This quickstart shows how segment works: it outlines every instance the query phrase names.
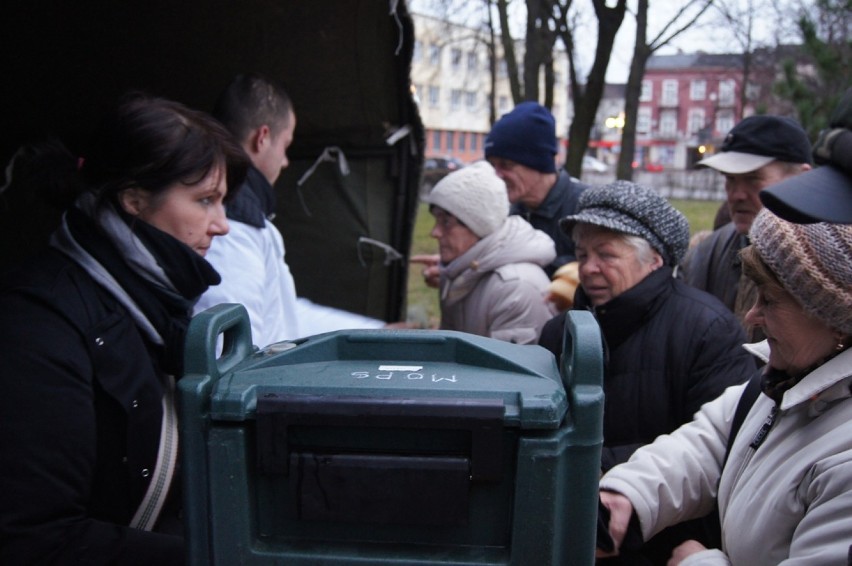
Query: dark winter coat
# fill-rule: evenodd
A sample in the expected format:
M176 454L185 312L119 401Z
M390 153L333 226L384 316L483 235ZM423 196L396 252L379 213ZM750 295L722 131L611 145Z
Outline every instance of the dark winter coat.
M521 203L514 204L510 209L510 213L519 215L526 219L535 229L540 230L550 236L554 241L556 248L556 257L551 263L544 267L546 273L550 278L556 270L563 265L575 260L575 244L571 236L561 229L559 223L562 218L576 213L578 198L588 186L571 178L566 171L560 169L556 182L538 208L531 210Z
M754 360L742 347L746 336L731 312L714 297L673 278L671 268L663 267L654 271L632 288L603 305L592 309L581 287L576 295L575 308L591 309L601 327L607 354L604 383L605 396L603 470L625 461L639 447L691 420L702 404L719 396L728 386L746 381L757 370ZM540 343L560 357L565 314L550 320L543 329Z
M0 284L0 420L3 432L0 436L0 482L4 492L0 502L0 564L182 564L184 555L182 538L127 528L146 491L156 465L162 415L163 381L150 350L153 346L143 338L126 309L76 264L57 250L49 250L32 263L6 276Z

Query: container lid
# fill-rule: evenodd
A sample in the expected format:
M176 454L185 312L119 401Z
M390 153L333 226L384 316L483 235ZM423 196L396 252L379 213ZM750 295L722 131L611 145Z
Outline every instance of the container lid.
M303 395L360 396L370 398L423 399L501 400L505 408L504 426L526 429L558 429L567 411L566 395L553 355L539 346L519 345L454 331L402 330L349 330L329 333L294 342L277 344L250 355L221 376L211 392L210 415L212 419L238 421L256 418L257 398L268 394Z

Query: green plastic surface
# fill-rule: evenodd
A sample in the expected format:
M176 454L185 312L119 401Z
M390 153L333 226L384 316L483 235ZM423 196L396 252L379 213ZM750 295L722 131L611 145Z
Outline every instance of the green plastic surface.
M571 313L566 323L565 352L561 375L551 354L538 346L522 346L462 333L442 331L351 331L330 333L254 351L244 307L225 304L197 316L189 326L184 376L179 383L185 510L191 564L593 564L602 427L602 351L598 326L589 313ZM418 524L418 517L395 524L304 519L302 484L294 467L285 474L264 473L258 464L257 399L266 396L328 398L344 404L354 398L361 407L373 401L401 405L403 418L406 404L500 402L504 407L503 429L495 431L499 446L499 479L469 480L465 520L451 524ZM470 433L448 427L383 427L372 424L324 424L320 418L314 425L292 426L280 441L291 462L334 454L353 454L383 462L385 458L428 462L432 458L473 463ZM223 335L225 353L216 358L218 335ZM441 480L422 488L442 490Z

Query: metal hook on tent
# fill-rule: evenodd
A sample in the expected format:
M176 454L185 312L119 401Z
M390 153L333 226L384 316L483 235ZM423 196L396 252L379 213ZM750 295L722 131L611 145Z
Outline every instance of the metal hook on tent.
M308 216L313 216L308 208L304 199L301 189L302 185L313 175L319 165L324 162L334 162L338 163L340 174L346 176L350 174L350 168L347 160L341 148L336 146L327 146L323 151L310 168L305 171L305 172L297 182L297 192L303 209Z
M374 239L362 236L358 240L358 246L357 248L359 261L363 267L368 267L361 253L361 246L364 244L371 245L382 249L385 253L385 258L383 264L386 266L390 265L393 261L398 261L403 259L403 255L388 244Z
M397 47L394 54L399 55L403 45L403 27L397 11L399 2L399 0L390 0L390 15L394 16L394 19L397 25L399 32L399 39Z

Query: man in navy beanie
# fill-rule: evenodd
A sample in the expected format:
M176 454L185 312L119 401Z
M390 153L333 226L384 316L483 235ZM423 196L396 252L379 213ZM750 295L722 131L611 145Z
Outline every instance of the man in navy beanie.
M574 244L570 236L560 229L559 220L575 213L579 196L587 186L572 180L565 170L556 170L555 158L558 149L555 128L555 121L550 111L536 102L528 101L521 103L495 123L485 142L485 158L490 162L506 185L512 214L522 215L534 227L550 235L556 244L557 258L544 269L550 277L558 267L575 260Z

